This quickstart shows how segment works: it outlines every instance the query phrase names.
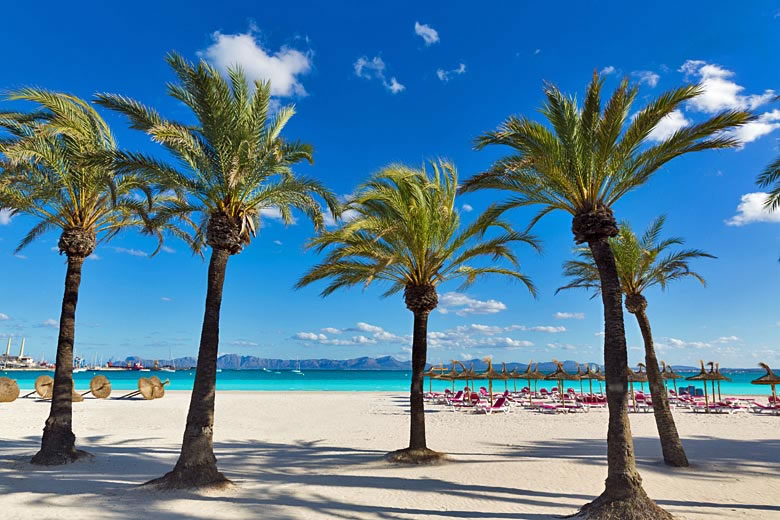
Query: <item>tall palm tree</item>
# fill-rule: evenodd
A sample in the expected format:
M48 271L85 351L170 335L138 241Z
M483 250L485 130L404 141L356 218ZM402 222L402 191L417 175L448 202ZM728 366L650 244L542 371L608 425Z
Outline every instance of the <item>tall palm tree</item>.
M517 270L518 260L509 247L514 242L523 242L537 248L536 240L528 234L515 232L494 213L483 215L470 225L462 229L456 205L457 173L453 164L441 161L431 164L432 176L425 168L417 169L397 164L386 167L359 188L357 196L344 207L356 217L335 230L325 232L311 240L309 246L319 252L329 250L324 261L310 270L297 284L298 289L318 280L331 279L321 294L326 296L341 288L357 285L367 286L376 280L390 284L383 296L390 296L403 290L406 306L414 314L410 398L411 418L409 447L389 454L388 459L399 462L424 463L437 460L442 455L429 449L426 442L423 397L423 375L427 354L427 327L429 314L438 306L437 286L449 280L462 279L463 289L483 275L496 274L520 280L532 294L536 292L530 279ZM470 265L487 257L493 261L490 266ZM485 238L484 234L495 228L502 233L494 238ZM508 261L509 267L500 267L494 262L502 259Z
M72 430L72 375L75 334L75 316L83 263L99 242L107 242L125 228L138 227L149 233L147 211L151 210L152 196L148 185L136 175L117 171L109 167L91 165L92 156L116 151L116 145L109 127L89 103L75 96L36 88L26 88L10 93L8 99L32 102L38 105L37 111L28 113L0 112L0 128L6 132L0 143L0 206L35 218L38 222L27 234L17 248L18 252L48 231L59 230L58 252L67 256L67 268L60 320L52 403L42 438L41 450L32 458L32 463L50 465L70 462L85 454L75 448L75 437ZM147 202L137 195L146 193Z
M688 467L688 460L680 440L669 405L663 379L656 356L649 319L646 313L647 301L643 293L646 289L657 286L664 290L671 281L691 277L706 285L705 281L700 275L689 268L689 261L698 258L716 258L709 254L697 249L676 250L665 254L670 247L684 245L684 240L678 237L661 240L660 236L665 220L663 216L654 220L642 236L638 237L627 222L622 222L619 227L619 235L608 240L614 255L626 310L635 315L644 340L647 375L653 402L653 409L665 463L672 466ZM590 248L581 247L576 250L581 259L568 261L564 265L564 274L572 279L568 284L557 290L576 288L595 289L594 298L600 291L599 273Z
M194 65L173 52L166 57L179 82L168 84L168 93L193 111L198 123L193 125L165 119L155 111L134 100L116 94L98 94L97 103L127 115L134 128L145 132L181 162L182 170L149 156L137 153L117 153L112 162L120 171L140 172L158 188L172 196L155 215L154 226L172 231L198 251L204 243L211 248L205 309L195 379L180 456L173 470L164 476L149 483L163 489L224 486L230 482L218 471L212 441L220 311L225 273L229 257L241 252L255 234L263 210L278 211L285 223L292 222L292 209L302 210L319 229L323 222L322 209L316 197L322 198L332 212L338 215L338 204L334 195L315 180L294 175L291 166L302 161L312 161L311 145L283 139L280 134L295 111L290 105L270 115L270 82L255 82L251 89L241 68L230 69L228 81L203 60ZM194 225L194 232L189 237L184 229Z
M541 110L550 127L523 117L511 116L496 130L479 137L476 142L478 150L490 145L505 145L513 149L513 154L499 160L487 171L468 180L462 188L463 193L485 188L504 190L514 195L494 209L498 212L536 204L543 206L532 220L529 227L553 210L564 210L572 216L572 230L576 243L588 243L599 270L605 325L604 354L609 414L608 441L608 476L604 493L579 511L580 516L594 518L669 518L668 514L648 498L641 485L641 478L636 468L627 410L627 361L620 282L608 238L618 235L618 227L611 207L626 194L644 183L665 164L680 155L703 150L735 147L738 141L722 132L748 122L752 118L748 112L726 111L703 122L682 128L657 144L648 143L649 134L662 120L687 101L702 93L700 86L685 86L665 93L634 114L629 115L638 90L624 79L601 110L602 79L595 72L581 107L575 98L566 96L550 83L544 86L546 101Z
M758 176L757 183L761 188L771 188L764 206L772 212L780 208L780 156L775 161L768 165L764 171ZM773 100L780 101L780 95Z

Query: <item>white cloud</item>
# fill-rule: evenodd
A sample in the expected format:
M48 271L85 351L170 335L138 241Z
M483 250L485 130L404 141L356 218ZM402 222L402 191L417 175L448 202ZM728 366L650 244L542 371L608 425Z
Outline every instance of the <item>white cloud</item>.
M536 326L528 329L528 330L540 332L555 333L565 332L567 329L563 326Z
M366 79L379 79L385 88L389 90L393 95L405 90L405 86L398 82L395 77L391 77L389 82L385 74L386 65L380 57L376 56L369 60L366 56L361 56L353 65L354 71L356 76Z
M536 55L540 54L541 53L541 49L537 48L537 50L536 48L533 54Z
M613 66L610 65L605 67L600 71L601 76L602 75L610 75L616 73L617 69Z
M469 212L473 211L473 207L471 205L467 204L463 204L462 206L462 210L465 212Z
M13 217L13 213L11 210L7 209L0 209L0 225L9 225Z
M761 192L742 194L741 201L737 207L737 214L725 221L726 225L733 226L742 226L754 222L780 222L780 211L771 212L763 206L769 194Z
M296 339L308 341L318 341L326 340L327 336L323 334L319 334L311 332L299 332L294 335L295 340Z
M10 320L10 318L7 314L1 313L0 314L0 321L5 321Z
M457 75L463 75L466 71L466 66L464 63L460 63L458 67L454 69L449 70L439 69L437 71L437 76L441 81L446 82L450 80L452 76Z
M558 319L577 319L579 320L584 319L585 316L584 313L578 312L579 313L561 312L556 312L554 316Z
M484 301L478 300L461 293L453 292L448 292L441 295L438 309L440 313L445 314L453 312L459 316L464 316L474 314L490 314L497 313L506 309L506 305L502 302L492 299Z
M45 327L58 328L58 322L55 320L50 318L45 320L41 323L41 326Z
M175 253L175 250L172 248L168 246L163 245L161 248L161 251L171 254Z
M208 48L198 54L224 73L230 67L240 64L250 81L261 80L271 81L271 96L305 96L306 92L298 77L311 71L311 53L301 51L284 46L275 52L265 49L257 40L254 29L247 33L223 34L218 31L212 34L213 42Z
M659 142L663 141L672 136L678 130L691 124L691 121L685 118L682 112L678 109L673 111L660 120L647 137L649 140Z
M370 332L374 333L384 331L381 327L373 325L363 322L358 322L354 328L359 331Z
M118 253L127 254L132 256L143 257L147 257L148 255L146 252L132 248L113 247L114 251Z
M337 328L331 327L326 327L321 329L320 330L320 331L325 333L332 334L341 334L342 330Z
M259 217L274 220L283 221L282 215L280 211L277 207L267 207L259 209ZM291 220L290 224L293 225L297 224L297 220L294 216Z
M278 246L280 246L284 244L279 240L273 240L273 243Z
M633 71L631 76L637 77L640 84L646 84L651 88L656 86L660 78L658 74L651 71L643 70L641 71Z
M259 346L259 344L255 342L243 340L235 340L228 343L232 346L247 346L254 347Z
M169 302L173 301L172 298L164 296L160 298L160 300L165 302Z
M424 40L426 46L429 46L440 41L439 36L437 31L430 26L426 24L421 24L416 21L414 28L415 33L419 36Z
M86 258L89 260L99 260L102 258L95 253L92 253Z
M488 342L483 343L483 345L489 346L506 348L511 349L515 348L530 347L534 346L534 343L526 340L517 340L507 337L500 337Z
M769 112L766 112L760 115L754 120L747 123L726 133L736 138L740 141L741 145L754 141L763 136L772 132L780 127L780 109L775 109Z
M766 89L763 94L744 95L740 93L745 89L731 80L735 73L714 64L710 64L701 60L688 60L680 67L679 71L684 73L687 78L696 77L703 87L703 93L690 101L689 106L694 110L707 113L715 113L725 109L752 110L772 100L775 95L774 90Z
M738 342L742 340L738 337L736 336L731 335L733 336L724 336L720 337L715 340L713 340L713 343L729 343Z

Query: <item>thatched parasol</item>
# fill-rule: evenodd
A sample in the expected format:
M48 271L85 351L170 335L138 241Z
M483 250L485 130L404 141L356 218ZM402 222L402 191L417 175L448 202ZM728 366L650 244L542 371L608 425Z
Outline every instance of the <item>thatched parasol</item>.
M441 379L441 375L445 373L445 369L442 363L439 367L431 366L430 371L424 372L423 377L429 377L429 392L432 393L432 383L433 379Z
M19 396L20 392L18 385L16 381L10 378L4 377L0 377L0 402L12 402L16 400Z
M704 362L700 360L701 369L699 374L694 375L686 378L686 380L693 381L702 381L704 387L704 391L706 412L709 413L709 399L706 382L712 379L712 377L706 370L704 366Z
M72 402L82 402L84 401L84 397L80 393L76 391L75 386L72 389Z
M513 376L506 368L506 363L502 361L502 369L500 373L502 379L504 379L505 383L505 391L508 391L508 380L512 378L513 378Z
M719 367L719 363L714 363L711 361L707 364L710 365L710 372L712 384L712 388L713 402L715 395L715 386L717 381L717 387L718 401L722 401L721 390L721 381L731 381L731 378L727 377L720 373Z
M579 377L580 381L585 380L589 380L589 391L591 395L593 394L592 381L596 380L600 382L604 380L604 376L598 372L594 372L589 364L585 364L586 369L584 373L580 374L580 370L578 365L578 371L577 376Z
M90 390L80 395L85 396L91 393L95 398L102 399L109 397L111 393L111 384L107 377L102 375L97 375L90 380Z
M153 391L154 393L154 385L149 378L141 377L138 381L138 391L143 398L147 400L153 400L154 398Z
M35 379L34 385L36 393L43 399L51 399L53 390L53 385L54 381L52 377L47 375L42 375Z
M152 395L154 399L162 398L165 394L164 386L169 384L170 380L168 378L164 383L156 376L151 376L149 379L153 387Z
M774 374L770 367L762 362L758 365L766 370L766 374L752 381L751 380L751 384L760 385L770 385L772 393L773 401L774 406L777 407L779 403L778 404L776 389L776 385L780 384L780 377Z
M556 365L556 370L552 373L544 377L545 380L557 380L559 388L559 394L565 405L565 398L564 385L563 381L568 380L577 380L577 376L566 372L563 368L563 363L556 360L552 360Z
M631 367L627 367L627 380L630 386L630 393L635 413L637 410L637 405L635 396L633 388L633 383L638 382L641 384L648 381L647 375L643 370L645 364L639 363L637 372L632 371Z
M667 380L672 380L673 382L675 393L677 393L677 389L676 380L684 377L674 372L672 366L667 364L663 361L661 361L662 369L662 376L666 385Z
M494 379L502 379L506 380L508 373L505 375L501 372L496 372L493 368L492 359L488 356L483 359L488 365L486 371L481 373L477 374L478 377L484 379L488 379L489 385L489 401L492 406L493 403L493 390L492 383ZM505 366L504 371L505 373Z

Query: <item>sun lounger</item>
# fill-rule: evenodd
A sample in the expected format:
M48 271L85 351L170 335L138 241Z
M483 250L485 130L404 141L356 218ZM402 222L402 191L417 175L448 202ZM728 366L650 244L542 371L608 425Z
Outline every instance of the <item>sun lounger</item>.
M501 412L508 413L510 408L509 403L505 397L501 396L494 402L492 406L487 403L483 404L479 403L474 408L474 413L479 413L490 414L494 412Z

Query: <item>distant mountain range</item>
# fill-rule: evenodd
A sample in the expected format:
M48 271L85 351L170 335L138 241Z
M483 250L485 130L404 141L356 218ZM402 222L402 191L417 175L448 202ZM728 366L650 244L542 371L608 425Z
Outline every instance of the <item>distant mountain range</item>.
M240 356L236 354L226 354L219 356L216 366L221 369L236 370L258 370L262 369L277 370L291 370L297 368L299 362L301 370L411 370L411 361L401 361L389 356L376 358L364 357L343 360L321 359L312 359L290 360L266 358L261 358L253 356ZM191 368L196 366L197 362L196 358L190 357L183 357L172 360L177 368ZM473 367L477 371L484 371L487 367L487 363L481 359L474 359L461 361L469 368ZM154 361L132 356L126 358L125 362L134 363L139 362L148 367L153 367ZM507 370L525 371L528 365L524 363L511 362L506 364ZM551 362L539 362L539 370L543 372L553 372L557 366ZM578 364L574 361L567 360L562 363L565 371L576 372ZM699 370L695 367L680 366L675 366L674 370ZM173 364L171 360L164 360L160 359L158 364L163 365ZM500 370L502 364L496 364L495 369ZM445 367L450 368L452 363L445 363ZM425 369L431 368L429 363ZM593 366L598 363L589 363Z

